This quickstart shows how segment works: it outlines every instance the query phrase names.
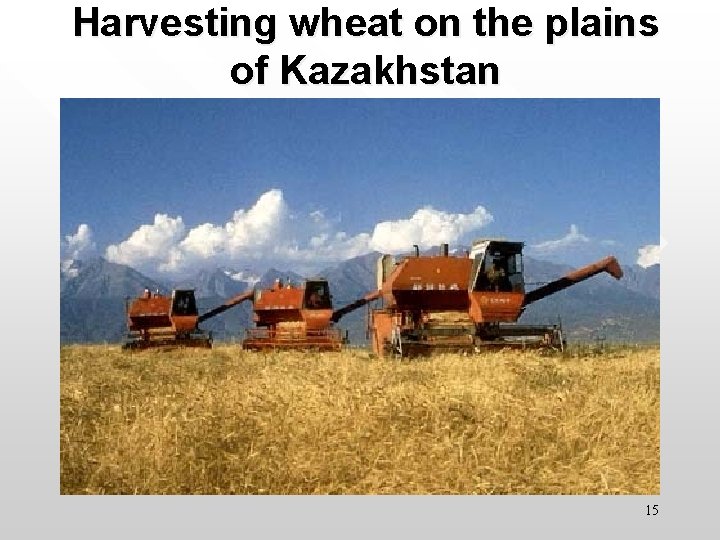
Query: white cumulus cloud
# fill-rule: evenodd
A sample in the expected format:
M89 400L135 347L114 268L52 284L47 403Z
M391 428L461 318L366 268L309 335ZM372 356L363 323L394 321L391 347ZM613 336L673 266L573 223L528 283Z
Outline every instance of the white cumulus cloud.
M173 250L184 234L185 228L183 221L180 216L173 218L165 214L156 214L152 224L143 224L125 240L118 244L108 246L105 253L106 258L110 261L146 269L158 264L165 264L175 256Z
M171 257L159 267L161 271L177 272L193 268L203 262L210 261L220 264L227 264L240 259L258 259L281 247L288 239L290 215L281 190L274 189L263 194L249 210L240 209L235 211L231 219L222 225L204 223L190 230L171 252Z
M575 247L589 242L590 238L580 232L576 224L571 224L569 232L561 238L557 239L544 241L530 246L539 253L552 253L566 248Z
M638 255L637 264L644 268L660 263L660 253L664 245L658 245L650 244L639 248L638 251Z
M478 230L491 222L493 217L484 207L478 206L471 214L454 214L427 207L419 209L408 219L381 222L376 225L370 239L370 244L373 249L382 252L395 252L407 250L415 244L424 249L443 243L453 243L468 233Z
M153 224L143 224L125 240L106 249L106 257L111 261L126 264L146 271L174 274L188 273L200 267L212 265L232 267L253 260L268 264L293 264L297 267L319 269L322 265L343 260L375 250L394 253L409 250L414 243L424 249L443 243L455 243L491 222L493 217L484 207L478 206L469 214L451 213L429 207L418 209L408 218L377 223L372 231L350 235L339 229L340 220L329 220L321 210L315 210L306 214L293 213L285 201L281 190L273 189L263 193L249 209L238 209L227 222L218 224L204 223L187 230L180 216L172 218L164 214L156 214Z
M94 251L96 246L93 237L93 233L89 225L84 223L79 225L77 230L74 234L66 235L62 244L63 252L63 258L73 260L81 259Z

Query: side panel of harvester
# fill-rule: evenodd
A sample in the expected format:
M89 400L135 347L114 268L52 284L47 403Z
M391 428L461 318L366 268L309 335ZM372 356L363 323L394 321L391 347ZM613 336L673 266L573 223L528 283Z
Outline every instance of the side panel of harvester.
M371 311L371 323L373 351L381 357L388 349L402 354L422 354L435 349L466 350L472 347L473 326L468 314L469 306L467 287L472 261L466 257L453 257L448 255L447 245L443 245L439 256L421 256L417 253L395 264L390 256L383 256L378 262L378 281L384 306Z
M171 298L164 296L148 297L137 298L131 303L127 309L128 323L128 329L132 332L140 332L158 328L165 328L172 329L173 325L170 312Z
M383 356L385 350L392 341L393 335L393 329L403 322L397 318L392 310L375 309L371 313L371 321L370 319L371 330L370 334L372 349L375 354L379 356Z
M192 331L197 326L198 314L193 291L185 290L175 290L170 297L157 295L153 296L148 294L135 300L128 308L129 330L134 331L147 331L155 329L165 329L180 333Z

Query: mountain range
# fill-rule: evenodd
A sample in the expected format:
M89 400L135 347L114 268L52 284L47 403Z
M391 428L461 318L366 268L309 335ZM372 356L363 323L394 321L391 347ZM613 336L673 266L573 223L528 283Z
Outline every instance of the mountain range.
M191 278L175 281L151 278L130 267L100 259L66 262L61 266L60 327L60 343L119 342L126 333L125 302L141 294L145 287L167 293L174 288L194 288L199 309L201 313L250 288L271 286L277 278L300 284L304 278L293 272L272 268L260 274L226 268L204 269ZM560 318L569 341L587 341L602 338L612 341L635 342L658 342L660 321L660 275L659 264L646 268L635 265L623 267L624 276L619 282L604 273L529 306L520 319L520 323L552 323ZM340 263L317 273L329 281L335 308L352 302L376 288L375 264L380 253L370 253ZM212 331L216 340L231 341L242 339L245 328L252 327L252 307L246 302L202 323L203 328ZM564 275L573 268L561 264L524 257L525 277L528 290ZM366 341L367 309L360 309L342 318L339 324L353 343L362 344Z

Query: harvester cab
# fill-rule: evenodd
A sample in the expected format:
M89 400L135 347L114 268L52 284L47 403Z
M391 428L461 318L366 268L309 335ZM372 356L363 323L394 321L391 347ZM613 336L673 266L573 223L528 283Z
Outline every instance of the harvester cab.
M323 279L314 279L305 281L305 292L303 298L303 308L310 310L332 310L332 296L329 291L329 287L327 281Z
M493 240L474 241L469 256L473 261L471 272L470 290L475 291L514 292L524 293L524 285L522 255L523 243Z
M522 242L513 242L502 240L480 240L473 243L469 255L472 262L468 287L470 306L470 315L476 323L489 322L515 322L522 312L525 288L523 271Z
M176 290L172 291L171 316L181 316L198 317L198 312L194 292L193 290Z

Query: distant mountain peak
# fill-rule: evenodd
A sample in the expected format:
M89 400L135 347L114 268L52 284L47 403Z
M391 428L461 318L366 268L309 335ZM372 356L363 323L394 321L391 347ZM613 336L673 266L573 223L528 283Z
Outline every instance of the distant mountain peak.
M110 262L100 257L80 262L76 261L71 265L65 265L65 274L61 264L61 295L67 297L92 299L105 298L119 298L134 297L140 294L146 287L152 290L166 291L167 287L163 284L156 281L125 265Z

